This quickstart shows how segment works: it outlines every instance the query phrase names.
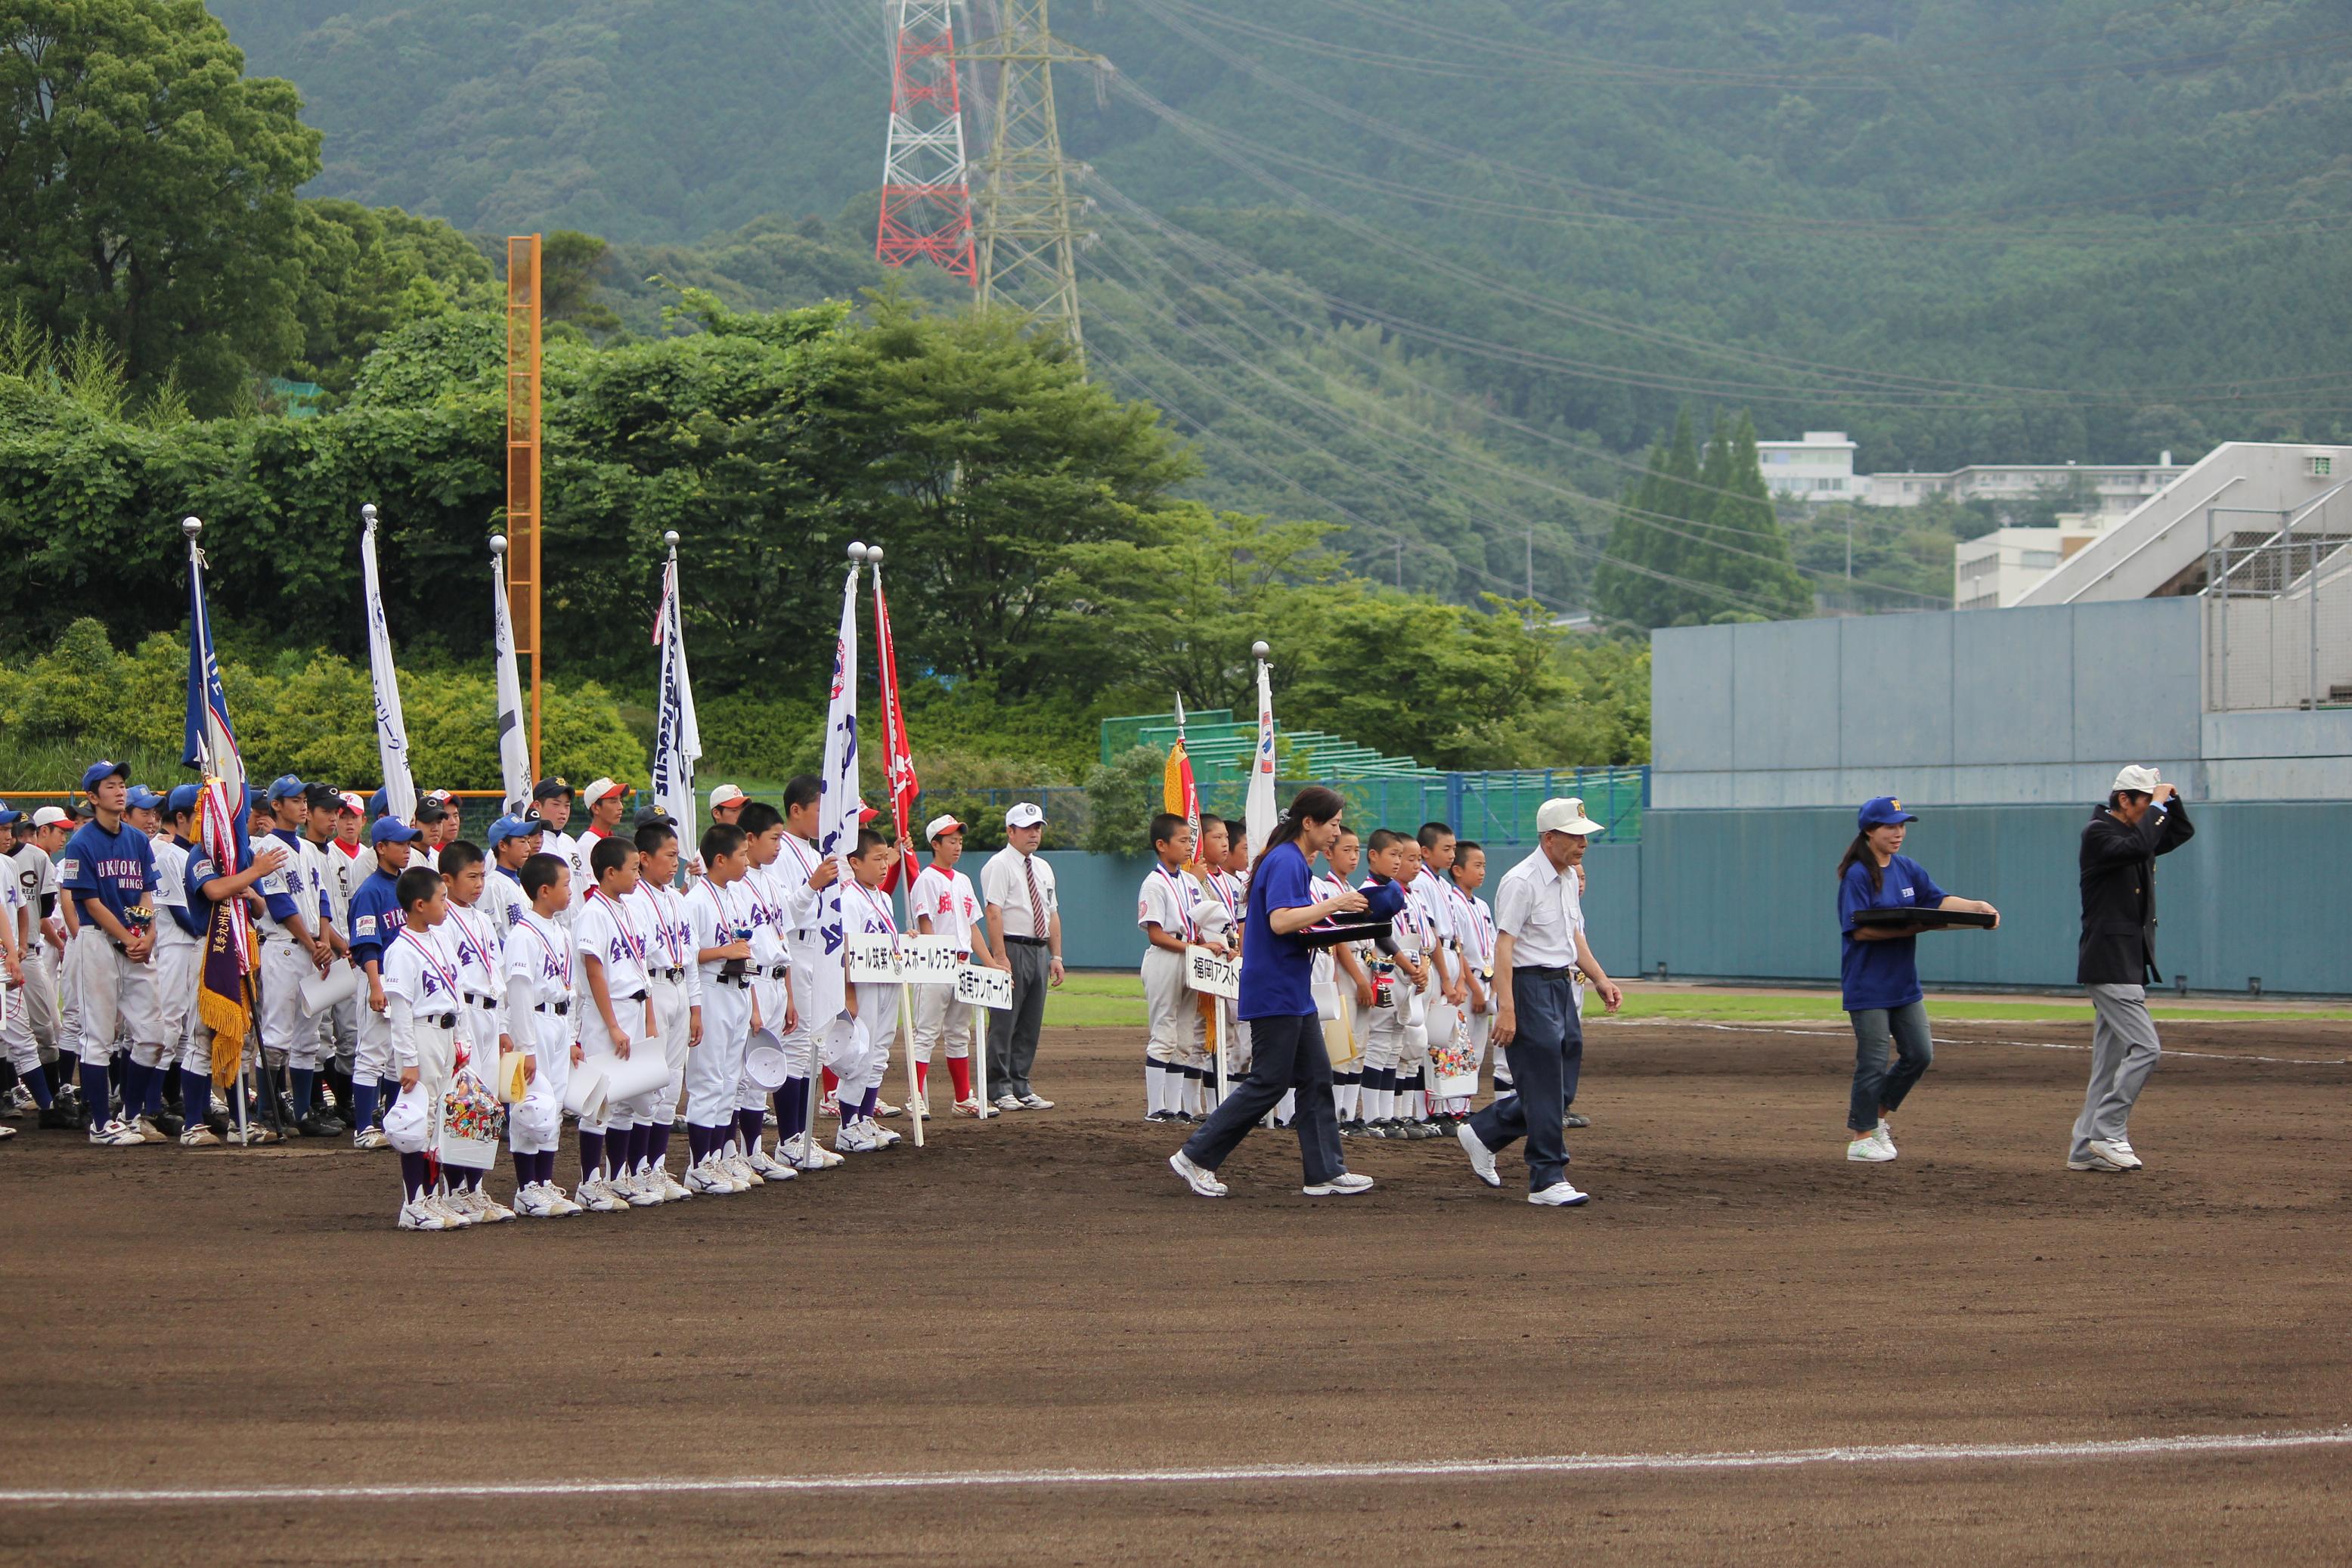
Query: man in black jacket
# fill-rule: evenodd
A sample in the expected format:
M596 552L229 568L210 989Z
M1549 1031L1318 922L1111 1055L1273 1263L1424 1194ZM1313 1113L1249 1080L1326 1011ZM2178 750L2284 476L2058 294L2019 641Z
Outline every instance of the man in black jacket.
M2154 881L2155 859L2192 837L2194 829L2173 785L2159 782L2156 769L2131 764L2120 770L2105 805L2095 808L2084 832L2079 855L2082 919L2077 980L2088 989L2095 1009L2092 1068L2083 1111L2074 1126L2069 1170L2116 1173L2142 1167L2126 1134L2129 1112L2159 1057L2159 1043L2146 1005L2146 983L2163 980L2154 963L2153 940L2157 923Z

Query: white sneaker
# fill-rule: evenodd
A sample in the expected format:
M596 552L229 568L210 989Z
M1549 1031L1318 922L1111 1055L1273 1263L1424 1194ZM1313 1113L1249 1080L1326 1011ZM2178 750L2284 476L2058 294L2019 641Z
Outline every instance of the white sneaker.
M1457 1129L1456 1137L1468 1158L1475 1176L1483 1184L1491 1188L1499 1188L1502 1184L1496 1166L1496 1155L1476 1136L1466 1120Z
M659 1205L668 1200L658 1181L648 1169L630 1173L617 1184L620 1194L632 1207L647 1207Z
M418 1201L441 1215L451 1228L467 1228L477 1223L473 1217L445 1194L429 1194Z
M1549 1187L1530 1194L1528 1201L1535 1205L1548 1206L1578 1206L1589 1202L1589 1194L1578 1190L1563 1180Z
M839 1121L840 1117L840 1105L837 1096L828 1095L820 1100L819 1113L824 1119Z
M895 1118L902 1114L903 1108L882 1100L877 1097L876 1115L879 1117Z
M895 1131L874 1121L866 1121L862 1123L875 1141L877 1148L886 1148L897 1145L904 1141L903 1136Z
M994 1109L1001 1112L1010 1112L1023 1109L1023 1101L1018 1098L1010 1094L1003 1094L994 1100Z
M478 1202L478 1219L482 1223L497 1224L514 1220L518 1216L515 1210L493 1198L485 1191L476 1189L472 1194Z
M2141 1169L2145 1163L2136 1154L2126 1138L2106 1141L2092 1141L2089 1145L2091 1152L2126 1170Z
M1884 1138L1882 1130L1851 1139L1846 1151L1846 1160L1854 1163L1885 1163L1896 1159L1896 1152L1892 1143Z
M551 1211L544 1192L537 1183L519 1189L515 1198L514 1210L518 1216L536 1218L551 1217Z
M1032 1110L1045 1110L1054 1109L1054 1102L1033 1092L1020 1098L1018 1103L1021 1108Z
M825 1148L807 1134L794 1135L788 1146L779 1145L784 1160L797 1171L807 1172L829 1169L845 1163L843 1157Z
M961 1116L978 1117L982 1111L982 1103L976 1095L955 1100L952 1107L954 1113Z
M908 1105L908 1110L913 1118L919 1120L929 1120L934 1115L927 1102L910 1100Z
M1214 1198L1227 1195L1228 1189L1213 1172L1198 1165L1180 1149L1168 1161L1169 1166L1197 1195Z
M179 1138L180 1145L184 1148L218 1147L224 1141L207 1126L202 1123L196 1123L184 1128Z
M740 1190L730 1175L724 1173L715 1156L706 1156L703 1160L690 1166L686 1174L685 1184L688 1192L699 1194L730 1195Z
M551 1183L542 1183L537 1185L548 1217L571 1217L585 1211Z
M765 1176L752 1162L751 1155L740 1152L724 1152L718 1157L719 1173L739 1191L748 1191L765 1184Z
M92 1145L116 1147L142 1146L147 1140L137 1129L118 1120L110 1120L93 1128L89 1134L89 1141Z
M1328 1182L1307 1184L1302 1189L1303 1194L1312 1196L1335 1195L1350 1195L1370 1190L1375 1184L1370 1177L1358 1173L1344 1172Z
M148 1143L160 1143L169 1142L169 1138L152 1119L142 1114L126 1123L138 1132L142 1141Z
M605 1214L624 1212L629 1206L613 1189L611 1184L602 1176L583 1180L574 1193L574 1200L585 1212Z
M754 1185L766 1181L781 1182L793 1179L798 1173L789 1164L781 1162L762 1150L745 1158L745 1167Z
M877 1152L883 1146L874 1136L870 1125L861 1121L850 1121L843 1123L837 1131L834 1147L840 1153Z
M409 1231L440 1231L457 1228L423 1200L406 1202L398 1211L397 1229Z
M379 1128L369 1128L354 1134L354 1147L361 1150L378 1150L390 1147L388 1136Z
M677 1180L665 1166L656 1166L651 1173L659 1185L665 1201L674 1202L684 1200L691 1195L687 1188Z

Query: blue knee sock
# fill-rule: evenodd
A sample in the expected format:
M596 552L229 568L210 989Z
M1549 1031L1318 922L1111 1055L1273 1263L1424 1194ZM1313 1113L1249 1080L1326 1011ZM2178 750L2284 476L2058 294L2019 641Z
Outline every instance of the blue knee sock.
M54 1099L44 1070L37 1065L21 1076L21 1079L39 1109L46 1110L53 1108Z
M316 1068L289 1068L295 1106L295 1116L298 1121L307 1119L311 1112L315 1090Z
M170 1069L160 1065L154 1068L142 1069L146 1073L145 1100L146 1113L152 1118L163 1113L164 1102L164 1092Z
M352 1089L354 1133L368 1131L376 1121L379 1091L375 1083L354 1080Z
M149 1071L133 1058L125 1057L121 1071L121 1082L122 1093L121 1119L130 1121L142 1114L145 1108L145 1081Z
M183 1111L184 1121L189 1128L204 1125L209 1119L212 1085L210 1077L184 1068L181 1068Z
M80 1073L87 1125L94 1129L106 1121L110 1114L110 1095L108 1071L103 1060L85 1058L81 1061Z

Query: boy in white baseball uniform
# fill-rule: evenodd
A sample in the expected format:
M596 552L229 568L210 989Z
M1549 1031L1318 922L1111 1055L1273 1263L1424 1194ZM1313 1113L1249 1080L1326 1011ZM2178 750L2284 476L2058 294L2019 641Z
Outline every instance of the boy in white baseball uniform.
M819 927L824 894L839 877L840 860L822 855L812 837L816 832L823 785L814 775L798 775L786 784L782 817L765 802L746 805L740 819L753 842L751 881L765 888L761 901L772 920L778 959L770 968L788 975L794 1028L782 1037L791 1076L774 1097L780 1133L777 1157L804 1171L839 1165L843 1156L824 1148L808 1124L807 1081L824 1067L838 1067L837 1062L819 1060L828 1050L838 1056L849 1048L850 1031L828 1029L831 1020L813 1016L815 976L819 964L843 963L840 953L826 953ZM754 989L762 1019L771 1006L768 985ZM761 853L771 846L775 848L763 864ZM783 976L771 983L781 994Z
M1003 970L1010 966L988 949L983 905L971 879L957 868L963 849L964 826L950 815L933 818L925 830L934 858L914 880L909 901L919 935L955 937L960 953L987 967ZM913 1014L913 1043L919 1091L911 1110L913 1115L929 1116L928 1075L934 1048L943 1041L957 1115L978 1116L982 1106L970 1071L973 1047L980 1037L980 1009L955 998L953 984L920 984L910 987Z
M705 1026L701 970L686 900L675 887L682 853L675 826L665 816L638 826L634 835L641 869L636 888L628 895L630 910L647 939L646 964L658 1045L669 1068L669 1080L655 1094L650 1122L632 1131L629 1200L635 1207L686 1199L692 1194L670 1174L666 1160L691 1055L701 1047Z
M839 1152L873 1152L900 1142L900 1136L875 1120L880 1086L887 1066L889 1044L897 1030L903 987L895 982L859 982L849 987L847 1015L853 1042L836 1067L841 1119L834 1147ZM849 936L898 935L897 921L882 883L895 863L896 852L875 829L861 828L849 863L853 885L842 900L845 931Z
M417 866L401 872L394 889L402 910L402 924L385 946L379 966L389 1052L399 1080L399 1098L387 1120L411 1122L422 1112L422 1148L401 1151L403 1201L396 1224L403 1230L440 1231L472 1226L476 1219L432 1191L432 1156L441 1097L451 1085L459 1049L467 1043L457 956L440 933L448 910L443 879L437 872Z
M504 975L509 1034L526 1054L527 1092L524 1101L509 1109L509 1135L517 1173L516 1212L522 1217L563 1217L583 1212L553 1181L565 1091L576 1047L572 1024L575 966L569 937L555 917L571 905L569 863L560 856L536 854L520 868L518 883L527 901L508 936Z
M162 1025L152 964L155 863L151 839L125 818L128 804L127 766L102 760L86 772L82 786L93 807L92 819L75 831L59 862L59 881L80 925L67 953L79 1011L77 1044L89 1140L94 1145L133 1147L148 1141L136 1126L112 1118L108 1061L119 1021L133 1044L161 1054ZM134 1110L144 1101L144 1076L135 1058L124 1069L124 1104Z
M1457 843L1446 887L1456 904L1456 931L1469 989L1465 1005L1474 1059L1483 1065L1492 1027L1493 1009L1491 992L1496 931L1490 906L1476 894L1486 877L1486 854L1479 844L1463 839ZM1447 1120L1459 1124L1470 1112L1470 1096L1450 1098L1444 1108Z
M1150 830L1155 863L1139 890L1138 921L1148 943L1139 966L1147 1008L1145 1081L1148 1122L1190 1121L1193 1088L1204 1076L1209 1062L1202 1014L1188 981L1189 948L1200 944L1223 956L1231 951L1223 939L1206 936L1195 917L1206 894L1187 868L1193 857L1194 837L1189 822L1173 813L1160 813L1153 817Z
M488 868L480 848L458 838L443 846L438 856L447 909L439 936L457 959L465 1047L460 1049L458 1066L467 1066L485 1085L495 1085L499 1057L514 1047L506 1000L505 930L482 904ZM515 1218L515 1211L489 1197L482 1186L486 1170L456 1166L447 1172L450 1204L478 1222L496 1223Z
M57 806L39 807L20 828L23 837L11 860L0 866L0 875L12 876L24 898L29 932L19 952L26 981L0 1032L22 1082L40 1108L37 1124L46 1130L71 1130L79 1123L70 1107L71 1076L56 1063L60 1042L59 982L66 941L56 859L71 832L68 814ZM28 1062L37 1069L37 1079L24 1070Z
M609 777L599 777L580 792L580 807L586 815L586 824L571 843L575 865L585 871L585 882L575 877L575 911L595 891L598 885L591 857L596 845L613 838L626 844L631 841L621 826L626 788L622 784Z
M585 1058L611 1063L628 1060L635 1049L661 1050L646 972L647 938L622 900L637 883L637 850L628 840L609 835L597 840L589 857L598 885L573 909L572 944L577 956L582 1005L576 1011L577 1032ZM600 1120L582 1119L579 1125L583 1181L575 1200L593 1212L616 1212L629 1205L629 1193L620 1181L632 1173L631 1137L640 1117L650 1125L653 1094L649 1092L624 1101L607 1096Z
M739 1131L735 1112L751 1022L751 897L743 880L750 866L742 829L733 824L715 823L701 837L698 858L704 868L684 898L699 979L703 1021L702 1042L689 1053L684 1082L689 1160L684 1184L689 1192L721 1194L743 1191L762 1181L741 1156L730 1153Z
M1337 1015L1336 1026L1326 1034L1334 1067L1335 1112L1343 1135L1360 1135L1364 1128L1359 1111L1363 1082L1363 1054L1375 993L1365 964L1371 944L1360 942L1337 944L1318 952L1313 978L1317 988L1329 986ZM1318 901L1351 890L1361 857L1361 841L1354 830L1343 826L1326 856L1328 874L1312 877L1309 889Z
M327 973L335 954L320 930L327 922L323 867L301 834L308 821L308 786L290 773L271 783L267 795L267 834L286 850L286 864L257 884L265 909L255 923L261 939L260 1027L266 1062L284 1061L292 1084L297 1130L308 1136L325 1136L324 1129L310 1117L319 1058L319 1017L305 1009L300 994L304 980Z

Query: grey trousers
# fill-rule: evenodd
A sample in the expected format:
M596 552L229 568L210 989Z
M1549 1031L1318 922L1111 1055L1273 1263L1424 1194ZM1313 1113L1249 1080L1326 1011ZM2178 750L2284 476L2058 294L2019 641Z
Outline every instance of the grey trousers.
M1045 946L1020 942L1006 942L1013 986L1013 1004L1010 1009L988 1011L988 1088L998 1096L1025 1097L1033 1092L1030 1078L1038 1046L1044 1009L1050 981L1050 953Z
M2126 1140L2129 1113L2160 1056L2159 1040L2147 1011L2144 985L2102 984L2086 986L2095 1008L2092 1064L2084 1108L2074 1127L2071 1159L2087 1158L2089 1142Z

